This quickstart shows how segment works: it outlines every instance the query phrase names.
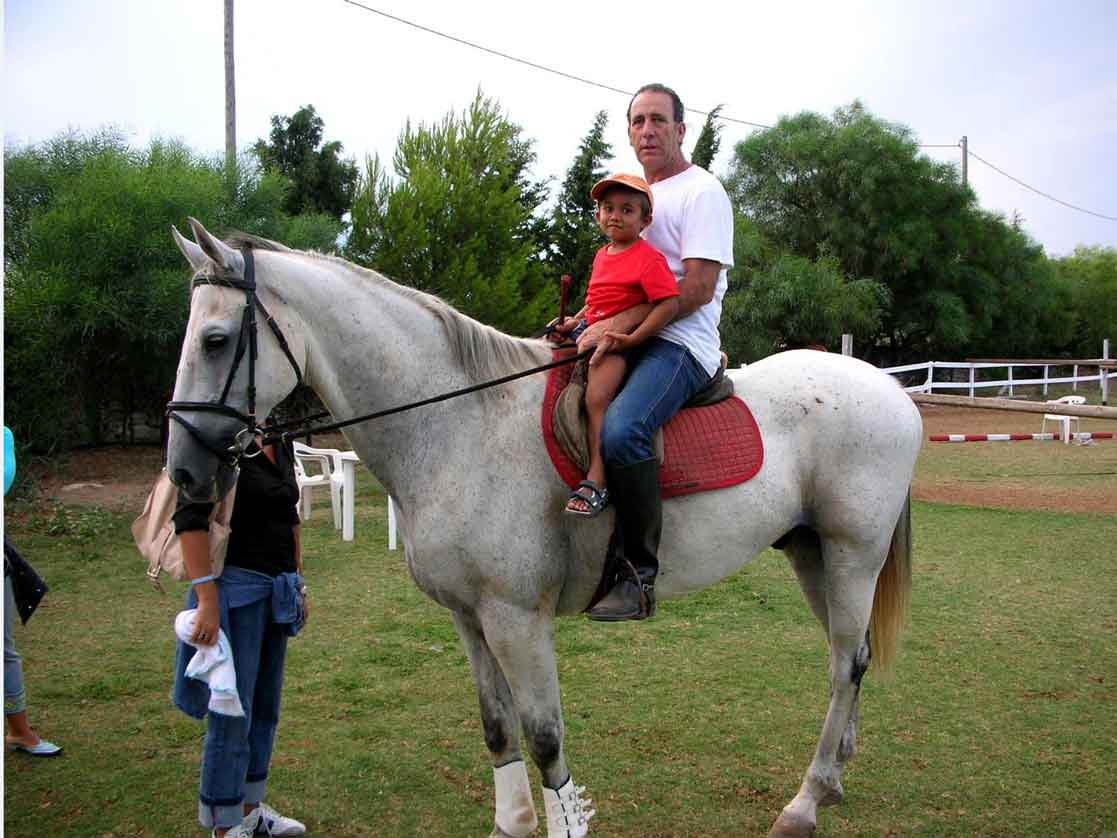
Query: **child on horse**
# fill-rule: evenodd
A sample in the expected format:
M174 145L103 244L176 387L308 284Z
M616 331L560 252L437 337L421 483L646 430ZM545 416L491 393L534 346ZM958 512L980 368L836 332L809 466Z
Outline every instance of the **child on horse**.
M675 317L678 310L678 284L663 255L639 236L652 221L653 202L651 189L643 178L629 174L615 174L593 185L591 196L597 203L597 223L610 242L596 253L587 291L585 306L557 331L576 341L587 326L643 303L652 303L652 308L643 321L629 334L607 332L613 343L610 351L590 362L585 399L587 413L590 462L586 477L571 495L565 510L568 514L592 518L597 516L608 503L608 491L605 485L605 467L601 452L600 437L605 412L623 383L627 367L625 354L656 334Z

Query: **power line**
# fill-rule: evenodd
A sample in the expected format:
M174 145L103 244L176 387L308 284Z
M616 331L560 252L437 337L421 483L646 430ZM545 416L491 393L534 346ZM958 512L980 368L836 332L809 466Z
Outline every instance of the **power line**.
M1055 197L1032 186L1004 171L975 153L972 148L968 151L970 155L998 173L1037 194L1064 206L1086 214L1110 221L1117 221L1117 217L1109 216L1086 209L1067 202Z
M630 98L634 95L636 91L628 91L559 70L457 37L391 14L353 0L342 0L342 2L368 12L376 14L419 30L487 53L502 58L574 81L623 95ZM774 127L718 114L718 119L757 128L769 129ZM708 116L708 112L689 107L685 109L697 115Z
M353 0L341 0L346 4L450 41L554 75L631 98L635 92L598 82L519 57L431 28ZM1069 208L1106 220L1117 221L1117 218L1094 212L1061 200L1030 185L1000 169L977 155L971 150L967 150L969 154L1004 176L1039 195ZM773 126L727 116L719 114L718 118L726 122L770 130ZM958 148L960 144L918 144L919 148ZM689 112L708 117L709 112L686 107Z

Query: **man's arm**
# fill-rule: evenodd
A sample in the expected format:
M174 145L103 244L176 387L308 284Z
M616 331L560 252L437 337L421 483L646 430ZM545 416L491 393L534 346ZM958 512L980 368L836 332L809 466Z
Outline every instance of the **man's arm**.
M589 362L590 366L596 366L608 352L623 352L634 348L653 336L674 319L679 305L679 298L675 296L658 301L652 308L650 313L636 329L630 333L608 332L603 336Z
M642 323L652 309L652 305L648 303L641 303L622 311L612 317L601 320L587 327L578 340L578 350L583 351L598 344L606 332L630 333Z
M684 275L679 284L679 306L676 320L686 317L713 300L722 266L720 262L697 258L683 259Z

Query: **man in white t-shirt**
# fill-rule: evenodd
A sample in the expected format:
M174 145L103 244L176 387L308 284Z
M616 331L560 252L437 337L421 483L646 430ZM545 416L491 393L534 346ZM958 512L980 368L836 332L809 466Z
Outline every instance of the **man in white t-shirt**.
M623 577L589 613L591 619L609 621L647 618L655 614L654 583L658 568L657 556L662 524L662 509L658 481L658 462L652 447L653 435L717 372L720 361L719 319L727 282L727 269L733 265L733 217L730 201L720 182L707 171L687 161L681 149L685 134L684 109L676 92L660 84L642 86L631 101L627 115L629 139L653 192L655 213L643 236L663 254L679 283L679 312L675 320L629 355L630 374L605 415L601 441L610 494L618 516L613 544L636 569L638 578ZM643 318L647 309L639 306L588 328L579 341L579 350L598 345L594 358L609 350L617 335L629 333Z

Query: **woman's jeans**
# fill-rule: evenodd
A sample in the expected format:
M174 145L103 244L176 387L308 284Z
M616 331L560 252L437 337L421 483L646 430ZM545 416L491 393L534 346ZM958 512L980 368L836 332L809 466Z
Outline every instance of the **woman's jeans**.
M13 634L13 621L17 612L10 576L4 576L4 714L11 715L24 711L26 707L21 658L15 648Z
M272 601L268 598L228 610L229 635L235 665L237 689L245 712L244 719L208 712L199 793L199 821L202 826L228 828L240 823L243 817L243 802L258 803L264 799L269 766L278 722L287 637L287 629L273 621Z
M662 338L652 338L625 358L630 365L625 383L606 411L600 443L603 458L607 466L625 466L655 458L652 443L655 432L663 425L696 393L709 382L710 377L685 347Z

